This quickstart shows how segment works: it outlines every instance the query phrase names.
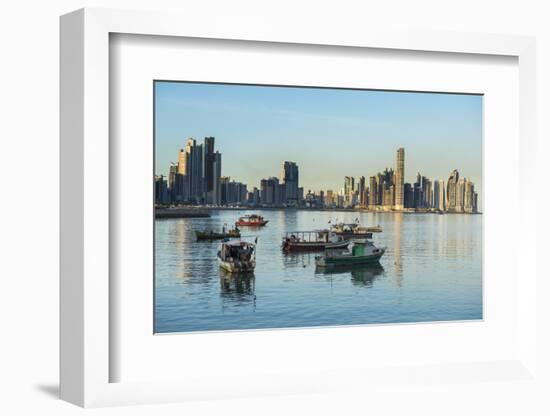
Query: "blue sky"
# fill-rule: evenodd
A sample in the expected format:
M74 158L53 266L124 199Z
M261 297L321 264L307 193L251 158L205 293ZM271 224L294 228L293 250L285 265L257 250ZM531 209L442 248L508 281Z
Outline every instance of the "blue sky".
M379 91L255 86L239 85L167 82L155 82L155 127L156 173L167 175L169 162L177 160L178 151L190 136L202 143L205 136L215 136L216 149L222 153L222 175L247 184L250 189L265 177L278 176L281 162L287 160L296 162L300 170L300 185L306 190L338 190L343 187L344 176L369 177L388 167L395 167L395 154L398 147L405 147L405 177L407 182L414 182L417 171L431 179L446 179L453 169L458 169L461 175L473 180L479 193L482 183L482 97L473 95L421 93Z

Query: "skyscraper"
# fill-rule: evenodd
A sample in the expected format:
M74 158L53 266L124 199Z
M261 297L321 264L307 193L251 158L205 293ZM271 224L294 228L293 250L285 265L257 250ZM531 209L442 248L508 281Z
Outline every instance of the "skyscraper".
M204 193L203 197L206 202L211 204L215 202L216 197L214 193L214 184L216 180L219 180L219 175L217 179L214 165L218 157L214 151L215 143L215 137L205 137L202 149L203 152L202 157L203 191ZM221 167L221 154L219 157L219 164Z
M397 163L395 177L395 210L403 210L404 206L404 186L405 164L405 153L404 148L399 148L397 151Z
M280 183L284 185L284 195L281 195L282 202L288 205L293 206L299 206L299 172L297 164L294 162L289 161L285 161L281 164L280 179Z
M359 179L357 189L358 193L359 203L361 206L365 206L367 204L366 197L366 193L365 178L366 177L362 176Z
M445 185L443 180L435 180L433 184L434 191L433 192L434 199L433 208L442 211L446 211L445 196Z
M466 178L461 178L458 182L456 189L456 201L457 199L456 210L458 212L464 212L465 208L465 200L466 182Z
M372 175L369 179L369 199L368 203L369 207L373 208L378 204L378 200L377 195L378 195L377 182L377 177Z
M355 181L354 177L348 176L345 177L344 190L344 196L345 204L349 206L353 205L353 196L355 189Z
M212 195L211 203L215 205L221 205L221 182L222 162L222 158L220 152L215 152L213 155L212 171L213 175L212 180L212 190L210 191Z
M455 169L450 175L447 181L447 210L451 212L457 212L458 193L457 191L459 179L459 175L458 170Z
M194 203L199 203L203 202L203 145L197 145L196 140L189 138L185 147L185 155L183 155L181 150L178 165L178 174L185 174L185 186L187 189L187 201Z
M475 197L474 184L469 180L467 180L465 185L464 198L464 211L470 213L474 212L475 200L474 202Z
M280 205L282 201L280 194L280 186L278 178L274 177L262 179L260 189L260 196L261 204L267 206L271 206Z

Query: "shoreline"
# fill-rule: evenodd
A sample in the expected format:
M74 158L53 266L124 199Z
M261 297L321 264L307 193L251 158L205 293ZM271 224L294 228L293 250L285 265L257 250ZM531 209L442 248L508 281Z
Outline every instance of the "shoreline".
M451 215L482 215L482 212L444 212L423 210L419 211L413 210L409 211L383 210L354 209L352 208L296 208L274 207L220 207L198 206L185 206L187 207L161 208L155 208L155 218L159 219L180 218L206 218L211 216L209 211L218 211L222 210L229 211L299 211L322 212L340 212L371 213L394 214L399 214L410 215L414 214Z

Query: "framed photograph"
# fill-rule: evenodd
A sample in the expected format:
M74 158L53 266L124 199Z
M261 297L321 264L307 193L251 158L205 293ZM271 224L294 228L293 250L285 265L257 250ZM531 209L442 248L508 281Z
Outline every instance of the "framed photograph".
M211 30L185 17L163 14L86 9L61 17L61 243L61 397L82 407L275 394L321 392L391 383L428 383L436 377L443 381L533 380L536 369L535 249L536 220L525 213L535 197L528 169L534 165L534 39L514 36L365 32L360 34L284 31L269 26L236 36L226 25Z
M167 333L197 331L289 328L390 323L479 320L483 318L482 273L482 95L324 88L162 81L154 81L155 211L155 304L154 333ZM194 139L201 131L215 136ZM188 131L186 140L181 138L181 131Z

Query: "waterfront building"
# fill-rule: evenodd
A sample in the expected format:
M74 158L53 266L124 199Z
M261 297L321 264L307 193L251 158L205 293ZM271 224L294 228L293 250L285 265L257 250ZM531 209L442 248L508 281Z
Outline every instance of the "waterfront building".
M419 172L417 175L416 180L413 186L414 199L413 203L413 207L416 208L421 208L422 206L423 197L422 182L422 178Z
M456 201L457 199L456 210L458 212L464 212L465 210L465 200L466 182L466 178L461 178L458 182L456 190Z
M337 194L332 190L327 190L325 196L324 205L329 208L333 208L337 207L337 202L338 204L337 198Z
M434 199L433 208L434 208L441 211L445 211L446 209L445 198L445 185L443 180L435 180L433 184L434 190L433 189L434 195L433 193L434 196L433 201Z
M352 206L353 204L353 195L355 191L355 181L354 177L348 176L345 177L344 187L344 191L345 205L348 206Z
M168 176L168 181L169 195L170 201L176 201L176 177L177 173L178 165L177 163L171 162L169 167Z
M265 206L275 206L281 204L280 190L279 181L275 176L270 178L262 179L260 185L260 194L261 204Z
M221 201L221 205L226 205L228 200L228 185L230 181L230 177L221 177L220 180L220 188L221 198L220 196Z
M399 148L397 151L396 161L395 186L395 210L403 210L404 206L404 186L405 164L405 153L404 148Z
M289 206L298 206L300 198L299 197L299 170L297 164L294 162L289 161L285 161L281 164L280 177L280 183L284 185L284 192L281 196L281 202Z
M459 175L458 170L454 169L451 173L447 181L447 210L450 212L458 212L459 205L457 203L458 199L457 190L459 179Z
M474 185L469 179L465 181L464 198L464 211L469 213L473 213L474 211L474 204L475 206L474 197L475 193L474 189Z
M379 182L379 193L377 198L382 206L386 209L391 209L395 204L395 190L394 181L395 177L393 169L386 168L381 174L378 174L377 179Z
M359 179L357 188L359 204L362 206L368 205L366 203L365 193L366 189L365 184L365 177L361 176Z
M222 205L242 205L247 204L247 185L239 182L229 180L229 177L222 177L220 182L221 182Z
M213 156L213 161L212 168L213 174L212 189L211 191L212 195L211 199L211 203L215 205L221 205L221 183L220 178L221 180L222 164L221 155L219 152L215 152Z
M252 191L253 197L252 202L254 206L256 206L260 204L260 192L258 188L254 186Z
M310 190L308 190L308 192L305 197L304 201L305 207L310 208L322 208L323 206L322 199L323 201L323 191L321 191L319 195L316 194Z
M387 208L392 206L394 201L394 194L395 190L394 185L390 185L386 187L384 187L383 194L383 200L382 205Z
M180 155L178 163L178 174L185 175L184 186L186 190L184 197L185 200L191 203L204 203L203 192L203 145L197 145L196 140L189 138L184 149L180 149Z
M155 175L155 204L166 204L169 202L168 185L167 181L163 175Z
M404 208L413 208L414 206L414 194L412 185L409 183L405 183L404 186Z
M215 204L217 205L221 203L220 185L221 169L221 155L219 152L215 152L215 137L205 137L202 149L203 153L202 157L203 189L204 195L201 196L204 201L209 204Z
M428 178L423 177L423 207L428 209L432 208L433 204L433 197L432 184L431 180L427 179Z
M377 193L378 195L377 188L378 190L377 181L377 177L372 175L369 179L369 196L368 205L371 209L378 204Z

